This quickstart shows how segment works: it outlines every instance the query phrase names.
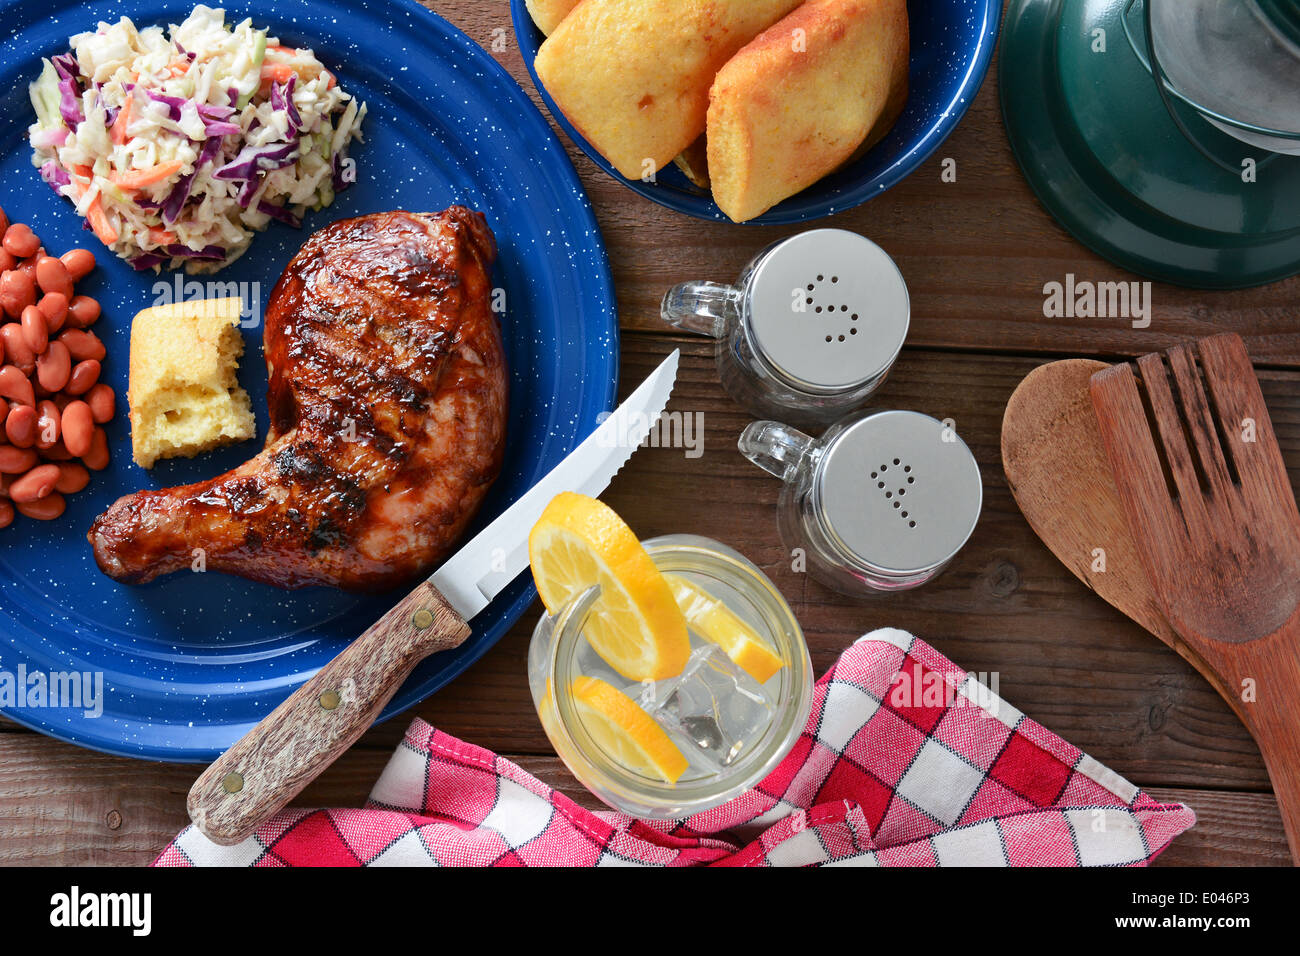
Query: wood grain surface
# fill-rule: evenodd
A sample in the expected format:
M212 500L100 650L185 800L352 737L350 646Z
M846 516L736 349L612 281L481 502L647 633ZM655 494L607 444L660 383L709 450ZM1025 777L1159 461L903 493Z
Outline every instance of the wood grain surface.
M728 542L765 568L799 614L819 673L859 634L886 624L911 630L968 670L998 673L1000 693L1024 712L1161 799L1185 801L1200 821L1156 862L1162 865L1280 865L1289 861L1278 812L1258 750L1232 711L1189 664L1078 581L1036 537L1011 497L999 460L1002 413L1017 384L1035 367L1052 358L1132 356L1221 330L1240 332L1253 356L1293 486L1300 470L1300 278L1253 290L1209 293L1153 283L1151 325L1135 330L1128 319L1047 319L1043 313L1045 282L1139 280L1085 250L1042 211L1015 166L998 113L995 65L966 117L937 153L905 182L864 206L825 221L872 237L896 258L910 287L914 319L907 349L873 404L952 418L981 465L986 492L983 515L970 542L946 573L923 589L856 604L792 571L775 530L778 483L741 458L734 443L749 417L729 401L717 384L710 343L668 335L657 314L665 289L688 278L730 281L756 252L795 227L743 227L695 221L657 207L618 185L565 141L595 208L610 252L623 323L621 390L624 395L675 346L684 349L681 374L670 409L703 414L703 448L698 458L681 449L648 448L638 452L604 497L644 537L687 529ZM185 795L202 767L138 762L77 749L0 721L0 863L139 865L150 861L185 822ZM593 802L556 760L532 709L525 677L525 653L535 608L481 662L421 706L372 730L294 802L300 805L360 805L414 713L461 738L504 754L587 806ZM428 0L430 5L487 48L504 36L506 49L492 52L537 101L519 57L505 0ZM945 157L957 163L956 183L939 180Z

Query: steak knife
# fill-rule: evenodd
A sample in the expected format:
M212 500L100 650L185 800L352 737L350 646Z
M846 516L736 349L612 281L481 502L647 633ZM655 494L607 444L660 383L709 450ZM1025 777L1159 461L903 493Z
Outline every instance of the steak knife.
M304 684L205 770L188 793L187 809L195 827L216 844L233 845L243 841L298 794L371 726L386 704L419 663L432 653L457 647L472 634L468 623L528 566L528 533L554 495L567 490L597 497L650 432L664 410L676 378L679 354L676 350L568 456L400 602Z

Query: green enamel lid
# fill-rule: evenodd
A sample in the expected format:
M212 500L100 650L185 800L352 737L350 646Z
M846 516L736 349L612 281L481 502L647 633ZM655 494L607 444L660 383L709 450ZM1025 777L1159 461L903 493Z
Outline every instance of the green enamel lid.
M1050 213L1079 240L1103 256L1139 274L1182 285L1207 288L1235 288L1263 284L1300 273L1300 157L1266 155L1213 128L1184 104L1174 101L1184 123L1223 161L1237 169L1248 156L1257 161L1253 183L1215 166L1187 141L1169 116L1152 79L1126 40L1122 18L1126 0L1011 0L999 61L999 83L1004 121L1013 150L1033 190Z

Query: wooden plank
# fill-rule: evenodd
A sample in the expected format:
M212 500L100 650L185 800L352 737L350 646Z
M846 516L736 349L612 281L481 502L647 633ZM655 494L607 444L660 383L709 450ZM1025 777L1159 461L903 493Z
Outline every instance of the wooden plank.
M184 795L200 769L192 765L148 764L81 750L28 733L0 733L0 866L147 865L185 824ZM1156 789L1151 792L1159 799L1185 802L1198 812L1198 825L1175 841L1158 862L1175 865L1283 865L1288 858L1275 802L1269 795L1188 789ZM360 746L349 752L296 800L295 806L360 806L390 757L389 751ZM602 806L571 777L556 757L515 756L516 763L587 808L598 809Z
M1269 794L1240 793L1179 788L1152 788L1148 791L1156 799L1167 802L1184 802L1197 813L1197 824L1174 841L1154 864L1163 866L1289 866L1291 861L1276 800Z
M1089 282L1134 281L1141 278L1103 260L1078 243L1044 211L1025 182L1007 141L997 101L997 60L962 122L931 158L902 183L864 205L816 223L860 232L880 244L897 262L910 288L913 318L909 340L913 345L1001 351L1091 355L1134 355L1161 349L1186 338L1230 330L1242 334L1256 362L1300 366L1300 277L1253 290L1210 292L1153 283L1151 326L1135 330L1130 318L1048 318L1043 315L1045 283L1066 281L1067 273ZM624 326L632 329L664 329L658 316L661 297L673 283L690 279L733 280L752 256L772 242L808 227L738 226L693 220L644 200L601 171L560 134L594 204L608 246ZM424 0L487 48L541 105L516 45L506 3L476 0ZM956 161L957 181L942 182L943 162Z

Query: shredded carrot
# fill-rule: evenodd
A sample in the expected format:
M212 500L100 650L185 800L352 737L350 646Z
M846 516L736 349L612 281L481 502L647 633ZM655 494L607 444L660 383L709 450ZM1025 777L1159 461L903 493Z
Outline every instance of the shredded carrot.
M285 83L296 74L293 68L284 64L270 64L264 63L261 70L261 77L263 81L270 80L279 83Z
M121 173L110 173L109 178L114 184L124 189L136 189L165 180L180 170L184 165L183 161L176 160L140 170L132 170Z
M149 229L149 236L155 245L169 245L177 243L178 239L175 233L162 227L152 226Z
M129 94L110 131L110 139L116 144L121 145L126 143L129 138L127 131L127 127L132 117L132 105L135 98Z
M68 168L79 176L89 179L93 179L94 174L91 166L87 165L72 165Z
M96 236L106 245L111 246L119 237L117 230L111 225L102 206L102 199L101 195L96 195L87 210L87 218Z

